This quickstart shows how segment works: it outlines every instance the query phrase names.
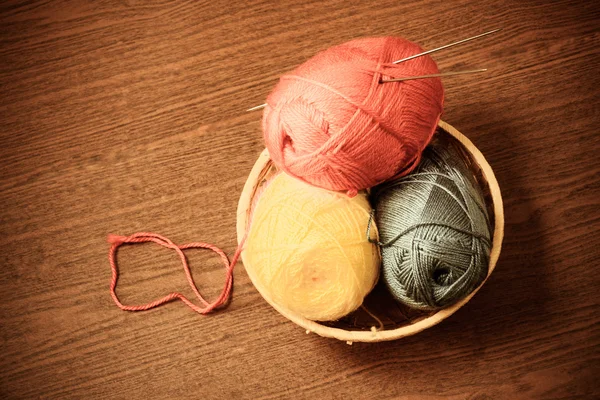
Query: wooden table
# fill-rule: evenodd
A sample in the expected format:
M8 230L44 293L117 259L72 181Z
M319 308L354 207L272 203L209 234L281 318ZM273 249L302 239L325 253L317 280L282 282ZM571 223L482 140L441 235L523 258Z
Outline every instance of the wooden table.
M340 1L108 1L4 1L0 7L0 169L1 321L0 393L2 398L128 398L342 399L429 398L442 399L589 398L600 395L599 232L599 88L600 7L592 1ZM381 344L348 344L307 334L269 307L252 286L242 265L235 270L235 294L227 310L201 317L178 301L142 314L117 310L110 297L107 233L160 232L178 243L200 240L220 245L230 254L235 250L235 207L245 179L262 148L260 112L246 113L244 109L262 103L279 76L324 48L360 36L401 35L430 48L498 27L505 28L494 36L434 55L442 71L488 67L488 73L446 79L445 119L473 140L494 167L505 200L506 236L500 262L490 280L468 305L443 323L416 336ZM122 273L118 292L125 303L143 303L176 289L191 296L176 255L151 244L123 248L118 257ZM201 291L213 299L223 286L224 271L217 258L203 251L191 251L190 262Z

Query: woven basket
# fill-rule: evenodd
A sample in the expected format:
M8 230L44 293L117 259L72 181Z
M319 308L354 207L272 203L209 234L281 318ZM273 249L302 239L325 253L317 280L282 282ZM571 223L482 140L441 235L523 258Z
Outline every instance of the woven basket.
M435 312L427 312L409 309L395 301L380 282L365 299L363 307L338 321L326 322L315 322L302 317L274 303L255 276L251 267L247 263L243 252L242 259L251 280L264 299L281 314L306 330L306 333L315 333L321 336L339 339L351 344L355 342L374 342L392 340L415 334L436 324L448 317L468 302L481 287L485 281L464 299L451 306ZM447 123L440 120L438 134L452 136L463 146L465 158L483 190L490 217L494 228L487 280L494 269L500 253L504 228L504 220L502 198L498 184L491 168L481 153L468 138ZM267 179L278 172L270 160L266 148L259 157L249 175L239 201L237 215L237 235L239 243L245 235L251 210L260 191Z

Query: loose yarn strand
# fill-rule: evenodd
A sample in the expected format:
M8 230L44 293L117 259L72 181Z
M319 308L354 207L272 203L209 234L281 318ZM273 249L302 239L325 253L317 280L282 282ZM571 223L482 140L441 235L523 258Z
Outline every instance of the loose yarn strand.
M182 245L177 245L167 238L159 234L144 232L139 232L128 236L109 234L107 239L111 246L108 257L112 273L110 288L111 296L118 307L125 311L145 311L177 299L183 302L194 311L200 314L207 314L226 303L230 297L233 281L233 269L239 258L243 249L245 238L241 241L231 260L227 256L221 249L211 244L200 242L194 242ZM124 244L132 244L152 242L164 247L175 250L180 258L190 287L203 306L196 305L183 294L176 292L172 292L161 298L146 304L138 305L125 305L119 299L116 293L116 288L119 274L116 259L117 249ZM198 290L191 273L187 258L182 250L197 248L208 249L218 254L223 262L226 272L225 285L219 296L211 303L205 300Z

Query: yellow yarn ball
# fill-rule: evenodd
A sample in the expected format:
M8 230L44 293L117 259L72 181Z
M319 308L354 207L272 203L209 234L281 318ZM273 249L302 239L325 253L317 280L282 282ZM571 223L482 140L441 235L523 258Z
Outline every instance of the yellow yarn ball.
M314 187L282 173L274 178L261 195L253 212L251 224L246 243L245 256L246 266L262 294L278 305L309 319L319 321L336 320L357 309L374 286L379 276L380 257L378 249L366 239L366 232L371 208L363 192L352 198L343 194ZM376 229L372 229L372 236L377 235Z

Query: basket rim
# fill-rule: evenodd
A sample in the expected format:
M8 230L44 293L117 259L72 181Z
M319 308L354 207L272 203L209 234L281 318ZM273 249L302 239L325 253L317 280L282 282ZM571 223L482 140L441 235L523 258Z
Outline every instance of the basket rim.
M305 329L307 333L315 333L323 337L333 338L351 343L356 342L374 342L394 340L415 334L433 326L450 316L467 303L481 288L494 270L500 254L504 233L504 220L503 201L497 180L491 167L479 149L464 135L448 123L440 120L438 126L459 141L470 154L478 165L488 185L492 199L495 220L495 224L489 262L488 274L482 283L466 297L456 303L412 324L389 330L353 331L322 325L317 322L309 320L274 303L250 269L246 268L245 250L241 252L241 256L245 269L253 284L264 299L283 316ZM253 193L260 175L270 159L268 150L264 149L256 161L246 181L238 203L236 227L238 243L240 243L245 235L248 221L248 211L251 206Z

